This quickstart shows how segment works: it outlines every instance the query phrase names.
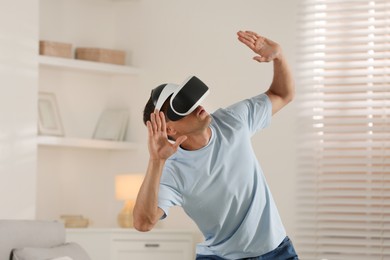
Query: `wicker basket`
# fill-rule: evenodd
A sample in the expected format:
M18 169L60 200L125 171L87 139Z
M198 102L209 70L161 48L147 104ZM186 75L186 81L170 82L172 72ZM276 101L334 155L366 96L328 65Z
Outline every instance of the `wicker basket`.
M39 54L42 55L59 57L66 58L72 58L72 44L57 42L49 41L45 41L41 40L39 43Z
M92 61L99 62L115 64L120 65L125 65L125 59L126 55L125 51L96 48L86 48L82 47L84 48L76 48L76 59Z

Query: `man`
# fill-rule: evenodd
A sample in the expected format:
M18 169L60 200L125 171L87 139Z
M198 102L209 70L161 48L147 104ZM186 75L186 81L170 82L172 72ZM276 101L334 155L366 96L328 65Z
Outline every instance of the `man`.
M238 40L257 54L253 59L259 62L273 62L274 74L272 84L265 93L237 103L225 109L220 109L210 115L199 105L190 114L174 119L168 115L172 108L172 95L162 106L158 104L159 111L155 110L156 103L153 91L144 113L144 120L148 129L148 145L150 156L147 171L134 208L134 227L140 231L150 231L157 221L166 217L171 206L180 205L196 223L205 237L205 241L197 246L197 259L298 259L292 244L287 236L262 171L252 149L250 138L257 131L267 126L272 116L292 100L294 93L294 85L293 78L280 46L276 43L252 31L238 31Z

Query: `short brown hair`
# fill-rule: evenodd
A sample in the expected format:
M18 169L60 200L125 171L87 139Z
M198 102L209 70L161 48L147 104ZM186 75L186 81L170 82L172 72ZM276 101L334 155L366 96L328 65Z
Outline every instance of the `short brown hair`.
M155 108L155 105L153 103L152 97L150 97L145 106L143 113L143 121L146 126L146 124L147 121L150 121L150 115L154 112Z
M150 98L145 106L143 114L143 121L146 126L146 124L147 121L150 121L150 115L154 112L155 108L155 106L153 103L152 98ZM166 114L167 110L167 108L169 104L170 96L165 103L163 105L160 111L163 112L164 112L166 122L170 121Z

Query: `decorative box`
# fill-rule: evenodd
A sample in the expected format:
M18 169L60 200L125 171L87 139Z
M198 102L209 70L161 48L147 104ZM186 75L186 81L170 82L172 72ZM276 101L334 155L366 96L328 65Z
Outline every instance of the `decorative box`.
M61 215L60 218L66 228L84 228L88 227L89 223L89 219L85 218L81 215Z
M126 51L97 48L87 48L81 47L83 48L76 48L76 59L86 60L91 61L107 63L115 64L120 65L125 65Z
M39 43L39 54L42 55L53 56L65 58L72 58L72 44L64 43L60 42L46 41L41 40Z

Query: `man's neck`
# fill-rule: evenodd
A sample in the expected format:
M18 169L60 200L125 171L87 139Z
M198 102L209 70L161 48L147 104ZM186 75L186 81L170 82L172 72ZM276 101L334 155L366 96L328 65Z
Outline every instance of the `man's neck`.
M212 133L210 127L207 127L202 133L195 135L187 136L187 138L185 142L181 144L181 147L182 149L191 151L198 150L206 146L209 142L211 138Z

